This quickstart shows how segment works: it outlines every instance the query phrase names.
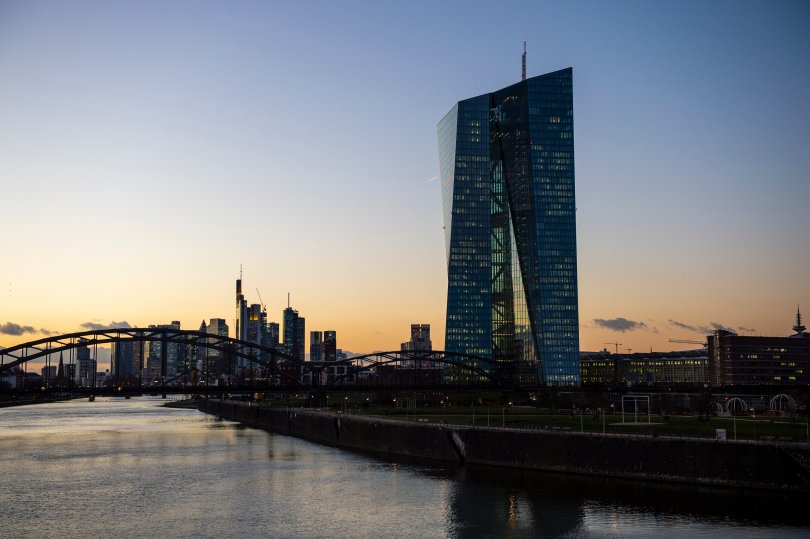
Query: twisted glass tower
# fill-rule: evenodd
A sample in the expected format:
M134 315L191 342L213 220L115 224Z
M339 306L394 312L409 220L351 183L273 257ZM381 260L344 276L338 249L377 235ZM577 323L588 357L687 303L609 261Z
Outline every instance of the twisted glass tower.
M448 288L445 350L491 358L494 373L516 385L579 385L579 346L575 210L572 72L570 68L527 79L498 91L458 102L439 123L438 130L448 276Z

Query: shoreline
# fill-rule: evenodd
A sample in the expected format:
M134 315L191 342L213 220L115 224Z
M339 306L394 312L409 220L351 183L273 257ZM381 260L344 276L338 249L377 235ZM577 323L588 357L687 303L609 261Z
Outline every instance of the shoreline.
M270 408L239 402L208 399L197 403L198 410L250 426L344 449L390 458L420 459L462 466L481 466L540 471L729 488L749 488L810 494L810 444L800 443L784 444L685 439L673 437L651 437L517 429L512 428L445 425L300 409Z

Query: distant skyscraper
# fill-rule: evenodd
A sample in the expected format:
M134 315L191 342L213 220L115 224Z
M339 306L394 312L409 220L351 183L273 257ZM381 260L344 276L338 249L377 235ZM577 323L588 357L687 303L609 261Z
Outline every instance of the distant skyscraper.
M229 333L229 328L227 324L225 319L217 318L211 318L208 323L206 329L207 333L221 337L228 337Z
M336 335L336 331L332 330L324 331L322 347L322 357L323 361L336 361L337 357Z
M527 79L498 91L458 102L438 125L448 276L446 350L489 357L494 361L494 369L517 384L577 385L579 381L578 350L579 346L574 175L572 72L570 68Z
M299 316L299 312L288 306L283 312L283 343L285 351L302 361L305 359L305 318Z
M137 385L140 381L141 371L143 368L143 352L145 343L141 342L125 341L113 342L111 346L111 370L110 374L112 382L117 385Z
M432 351L432 344L430 336L430 324L411 324L411 336L410 340L401 344L401 351Z
M240 267L240 276L236 283L236 319L235 338L241 340L247 340L248 328L247 330L248 309L247 302L242 291L242 278L241 265Z
M203 346L198 346L196 350L196 367L201 370L206 371L205 364L205 359L208 353L207 347ZM198 331L201 333L207 333L207 325L203 319L200 326Z
M198 357L200 362L200 367L204 373L217 374L222 374L230 370L225 363L225 354L221 351L205 347L201 347L203 349ZM229 337L229 328L225 319L217 318L211 318L206 326L205 322L200 328L205 327L205 332L220 337Z
M319 331L310 331L310 361L322 361L322 350L323 332Z
M279 347L280 337L280 331L279 324L275 322L267 322L267 328L266 330L268 339L267 346L276 349Z
M261 346L274 348L278 347L278 325L273 326L267 319L267 312L262 304L248 304L242 290L242 276L240 267L240 276L236 283L236 338L245 341ZM240 357L237 364L242 368L253 366L248 359ZM269 353L261 352L258 357L266 362L270 360Z
M152 381L163 378L172 378L181 372L178 369L181 356L181 348L178 342L171 342L165 343L158 341L150 341L148 344L147 367L148 373ZM180 321L173 321L169 324L149 325L148 328L153 329L180 329Z
M76 382L79 387L92 387L94 386L96 370L96 361L91 358L90 349L85 345L77 347L76 351L77 373ZM86 341L85 339L80 339L80 343Z

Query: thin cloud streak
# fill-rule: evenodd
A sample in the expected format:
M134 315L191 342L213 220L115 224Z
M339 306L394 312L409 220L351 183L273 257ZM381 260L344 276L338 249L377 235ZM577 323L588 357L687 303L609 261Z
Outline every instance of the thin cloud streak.
M95 322L85 322L80 325L80 327L90 330L101 330L121 328L133 328L127 321L114 322L116 321L112 321L108 324L104 324Z
M670 319L667 321L672 325L679 328L694 332L698 332L701 331L697 327L681 322Z

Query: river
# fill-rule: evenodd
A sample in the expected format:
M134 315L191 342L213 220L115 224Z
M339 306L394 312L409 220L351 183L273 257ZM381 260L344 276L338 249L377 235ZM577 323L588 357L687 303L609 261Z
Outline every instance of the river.
M807 500L778 494L702 488L535 473L517 473L505 470L446 468L417 463L389 462L250 428L190 410L166 408L158 398L98 399L92 403L82 400L0 409L0 534L4 537L281 537L285 538L438 537L719 537L808 537L810 530Z

